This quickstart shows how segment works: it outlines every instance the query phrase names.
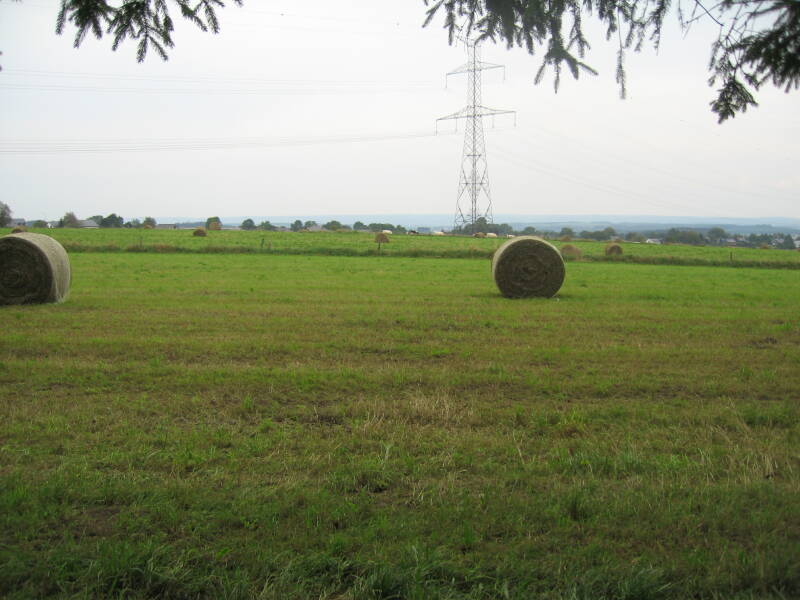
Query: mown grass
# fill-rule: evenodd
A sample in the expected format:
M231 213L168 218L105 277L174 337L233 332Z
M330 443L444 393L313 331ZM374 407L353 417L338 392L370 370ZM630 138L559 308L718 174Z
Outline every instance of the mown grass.
M70 597L105 598L788 598L800 595L800 406L800 280L790 271L572 262L561 293L552 300L508 301L495 291L486 262L470 260L249 255L73 253L74 282L66 304L3 308L0 358L0 594L10 598Z
M49 235L61 242L69 252L115 252L306 255L339 256L376 256L415 258L489 258L504 240L487 238L393 235L389 244L383 244L379 251L372 232L324 232L304 233L248 231L210 231L206 238L193 237L192 230L123 229L66 229L32 230ZM606 242L579 241L570 243L580 248L584 261L606 261L613 260L643 264L668 264L690 266L720 266L800 269L800 251L674 245L657 245L620 242L624 254L620 257L605 257ZM557 247L563 246L563 242L555 241ZM0 230L1 235L11 230Z

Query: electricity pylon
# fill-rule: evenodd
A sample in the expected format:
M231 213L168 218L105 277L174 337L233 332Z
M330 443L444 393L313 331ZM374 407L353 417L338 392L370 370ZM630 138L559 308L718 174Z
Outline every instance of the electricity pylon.
M493 222L492 205L489 183L483 125L482 117L504 114L516 114L515 111L493 109L482 105L482 84L481 71L504 67L500 65L480 61L479 42L468 37L461 40L466 44L468 62L447 74L446 79L450 76L464 73L468 74L467 99L467 106L456 112L436 120L438 132L438 121L463 119L467 119L458 189L454 227L474 225L478 218L484 217L488 223Z

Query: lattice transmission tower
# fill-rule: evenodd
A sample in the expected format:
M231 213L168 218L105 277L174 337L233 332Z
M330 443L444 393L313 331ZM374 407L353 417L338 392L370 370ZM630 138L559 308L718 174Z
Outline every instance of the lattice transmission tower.
M450 76L464 73L468 74L467 105L458 112L436 119L438 132L438 121L466 119L466 125L458 189L454 227L473 226L479 217L484 217L488 223L493 223L492 203L489 183L483 124L483 117L504 114L514 114L516 120L516 111L493 109L482 105L482 71L497 68L505 69L503 65L487 63L480 60L479 42L468 37L460 39L466 46L468 59L466 63L446 75L446 81Z

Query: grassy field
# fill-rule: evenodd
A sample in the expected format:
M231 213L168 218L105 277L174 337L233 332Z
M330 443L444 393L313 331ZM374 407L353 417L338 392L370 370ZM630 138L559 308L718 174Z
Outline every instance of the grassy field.
M791 598L800 596L800 279L794 271L571 262L564 287L555 299L510 301L496 293L487 261L419 258L74 252L71 298L63 305L3 307L0 343L0 596L11 598L517 598L576 599ZM219 238L257 241L271 234L221 233ZM327 239L358 240L356 235L319 234Z
M292 254L361 256L379 254L373 233L359 232L334 233L330 232L303 233L248 231L209 231L207 237L194 237L191 230L93 229L66 229L30 230L49 235L60 241L70 252L89 251L141 251L160 252ZM662 263L728 266L763 266L800 268L800 252L784 250L675 245L658 245L622 242L624 260ZM413 257L488 258L505 239L481 239L457 236L423 236L393 235L390 243L382 246L380 255ZM570 243L580 248L586 260L603 259L606 242L575 241ZM0 229L0 236L11 231ZM563 243L555 240L554 245L561 247Z

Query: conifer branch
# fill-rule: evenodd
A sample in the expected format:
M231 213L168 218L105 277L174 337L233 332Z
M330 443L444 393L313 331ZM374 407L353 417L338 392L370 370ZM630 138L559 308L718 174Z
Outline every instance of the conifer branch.
M533 81L539 84L547 71L552 70L556 91L560 85L562 68L567 68L576 80L581 72L597 73L582 60L590 47L582 32L585 15L592 15L604 25L607 41L616 34L618 41L617 61L615 77L623 99L628 91L624 53L628 50L641 51L646 40L657 52L664 22L673 0L501 0L425 0L428 10L424 25L429 25L437 13L444 12L444 26L452 43L459 24L465 23L468 31L476 30L479 38L503 39L507 46L524 47L531 55L543 48L544 57ZM722 84L710 106L721 122L757 105L753 92L768 82L788 92L800 88L800 0L721 0L709 9L701 0L685 0L693 3L693 10L688 20L684 14L681 0L677 0L679 22L685 31L699 18L710 18L720 26L720 38L712 46L709 85Z
M138 62L144 61L149 50L153 49L164 61L168 59L167 49L175 47L172 37L174 30L174 22L170 12L171 5L177 5L182 17L204 31L219 32L221 27L215 10L226 7L225 0L199 0L193 7L188 0L119 0L115 3L110 3L105 0L62 0L56 20L56 34L62 34L69 22L76 27L74 46L79 48L89 31L99 39L105 34L112 36L112 50L116 50L127 39L137 40L136 58ZM229 0L234 4L241 6L244 0Z

